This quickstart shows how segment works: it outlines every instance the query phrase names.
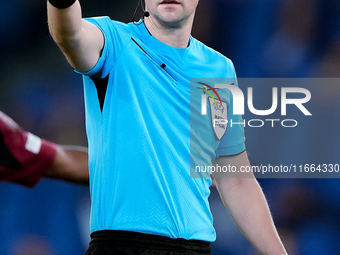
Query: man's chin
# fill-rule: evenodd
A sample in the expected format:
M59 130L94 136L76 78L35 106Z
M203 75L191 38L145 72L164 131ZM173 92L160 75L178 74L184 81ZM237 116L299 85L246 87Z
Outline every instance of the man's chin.
M160 18L160 22L166 26L171 27L180 27L182 23L183 19L182 19L177 15L165 15Z

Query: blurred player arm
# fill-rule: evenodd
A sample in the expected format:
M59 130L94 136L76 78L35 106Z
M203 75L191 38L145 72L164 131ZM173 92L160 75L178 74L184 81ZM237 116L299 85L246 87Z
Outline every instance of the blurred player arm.
M104 45L104 37L100 29L86 20L82 19L81 7L79 1L77 0L70 6L62 9L54 7L51 3L55 5L65 2L72 2L74 1L56 0L50 0L52 3L48 2L48 24L50 33L54 40L60 48L73 68L81 72L86 72L92 69L96 64L99 58Z
M62 180L69 182L81 184L88 184L89 182L88 157L87 148L78 146L64 146L58 145L56 155L53 161L51 166L46 170L45 176L50 178Z
M53 178L75 183L88 183L89 178L88 165L88 157L87 148L75 146L63 146L52 143L38 137L22 129L18 124L0 110L0 181L5 181L14 183L29 187L33 187L43 177Z
M274 255L285 255L287 254L275 227L267 202L261 188L252 173L213 173L213 176L216 181L216 186L223 202L233 219L235 223L244 235L252 244L256 248L263 254ZM238 170L242 166L248 166L250 165L246 151L239 154L231 156L224 156L217 158L214 162L215 165L224 166L236 166Z

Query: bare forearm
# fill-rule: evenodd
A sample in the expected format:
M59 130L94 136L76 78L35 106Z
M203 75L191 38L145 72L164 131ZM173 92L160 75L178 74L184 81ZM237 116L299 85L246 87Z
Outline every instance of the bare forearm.
M59 146L57 152L56 156L50 168L46 172L45 176L51 178L58 179L74 183L84 184L88 184L89 180L88 160L88 156L87 149L83 147L75 146Z
M217 186L223 200L227 208L240 230L247 238L262 254L275 255L287 254L282 244L275 227L266 201L263 193L256 179L252 178L236 179L226 178L224 179L217 180Z
M104 43L104 38L102 33L99 28L83 19L82 18L82 13L79 1L77 1L67 8L61 9L55 7L48 3L48 21L50 33L54 40L60 48L73 68L81 72L86 72L92 69L99 59Z
M53 6L48 2L48 19L49 29L52 36L55 42L59 45L67 44L74 40L78 37L81 32L82 28L82 19L81 8L78 0L74 4L67 8L63 9L59 9Z

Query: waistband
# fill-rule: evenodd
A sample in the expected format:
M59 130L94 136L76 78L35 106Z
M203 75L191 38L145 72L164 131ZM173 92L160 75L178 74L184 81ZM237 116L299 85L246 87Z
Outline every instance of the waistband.
M164 236L134 232L130 231L114 230L102 230L91 233L91 238L90 245L103 244L109 244L127 246L133 246L149 248L156 248L183 251L190 251L210 254L211 251L210 246L210 242L203 241L199 240L188 240L180 238L172 238Z

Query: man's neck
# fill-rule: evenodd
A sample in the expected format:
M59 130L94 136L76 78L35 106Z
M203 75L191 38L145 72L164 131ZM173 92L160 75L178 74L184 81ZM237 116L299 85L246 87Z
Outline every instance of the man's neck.
M151 17L145 18L144 22L146 27L151 34L153 36L160 41L166 44L176 48L184 48L188 47L193 21L194 20L191 20L179 27L171 27L164 25L157 21L154 17L150 16Z

